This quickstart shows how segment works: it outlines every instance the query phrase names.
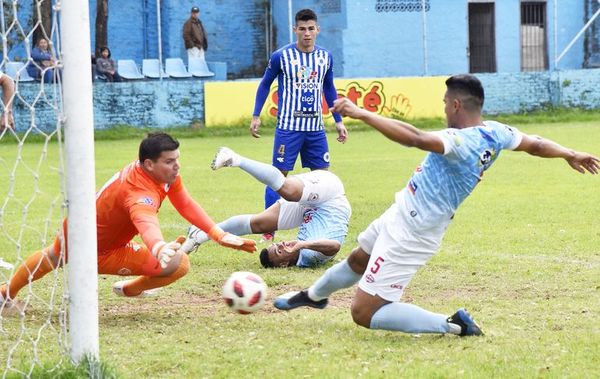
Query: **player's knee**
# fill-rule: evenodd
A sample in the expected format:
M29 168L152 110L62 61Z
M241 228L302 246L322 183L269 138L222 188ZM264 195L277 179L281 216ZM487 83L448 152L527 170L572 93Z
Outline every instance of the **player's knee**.
M303 191L304 189L304 185L301 181L297 179L292 177L293 178L287 178L284 183L282 187L277 191L280 196L284 199L291 202L297 202L301 200Z
M371 318L372 314L370 310L355 299L354 299L352 303L351 310L352 319L357 325L362 326L366 328L370 328Z
M179 251L178 250L177 254L180 255L180 260L177 268L174 273L175 278L180 278L184 276L188 273L190 265L188 255Z
M363 274L367 267L370 256L359 246L354 249L347 259L348 264L353 271L358 274Z
M163 268L160 276L169 276L174 277L178 279L186 275L189 270L189 260L188 255L181 251L177 251L167 266Z

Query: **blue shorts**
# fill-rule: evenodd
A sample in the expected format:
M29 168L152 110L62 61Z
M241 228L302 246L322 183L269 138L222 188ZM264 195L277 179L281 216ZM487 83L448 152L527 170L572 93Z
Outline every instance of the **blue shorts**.
M327 138L324 130L307 132L276 129L273 148L272 165L282 171L292 171L299 153L300 155L303 168L318 169L329 168L329 155Z

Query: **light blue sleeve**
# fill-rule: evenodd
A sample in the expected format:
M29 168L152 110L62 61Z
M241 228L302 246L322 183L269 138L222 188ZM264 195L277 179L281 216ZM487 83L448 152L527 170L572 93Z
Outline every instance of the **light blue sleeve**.
M298 260L296 266L303 268L310 268L315 267L321 265L325 263L333 258L333 256L328 256L320 252L314 250L308 249L301 249Z

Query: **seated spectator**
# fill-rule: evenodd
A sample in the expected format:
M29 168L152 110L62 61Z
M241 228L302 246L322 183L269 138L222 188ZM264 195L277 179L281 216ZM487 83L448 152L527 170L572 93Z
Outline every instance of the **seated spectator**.
M56 61L49 48L48 40L44 38L40 38L31 52L31 58L34 62L29 62L27 66L27 70L30 76L38 80L42 80L47 83L52 82L54 77L54 71L56 68Z
M106 77L107 81L112 82L122 82L122 77L118 74L115 62L111 57L111 53L109 47L102 47L100 50L100 57L96 57L96 69L97 73Z

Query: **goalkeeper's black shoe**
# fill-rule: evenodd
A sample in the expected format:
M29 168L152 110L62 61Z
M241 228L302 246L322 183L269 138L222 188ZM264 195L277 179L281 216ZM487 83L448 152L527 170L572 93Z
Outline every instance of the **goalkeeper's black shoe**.
M280 296L275 299L274 304L275 308L282 310L290 310L298 307L305 306L321 309L325 308L328 304L328 300L327 298L317 301L312 300L308 296L308 291L306 290L300 291L290 292Z
M447 319L448 324L453 324L459 326L461 330L459 334L461 336L477 336L484 335L480 328L473 319L467 311L463 307L454 314Z

